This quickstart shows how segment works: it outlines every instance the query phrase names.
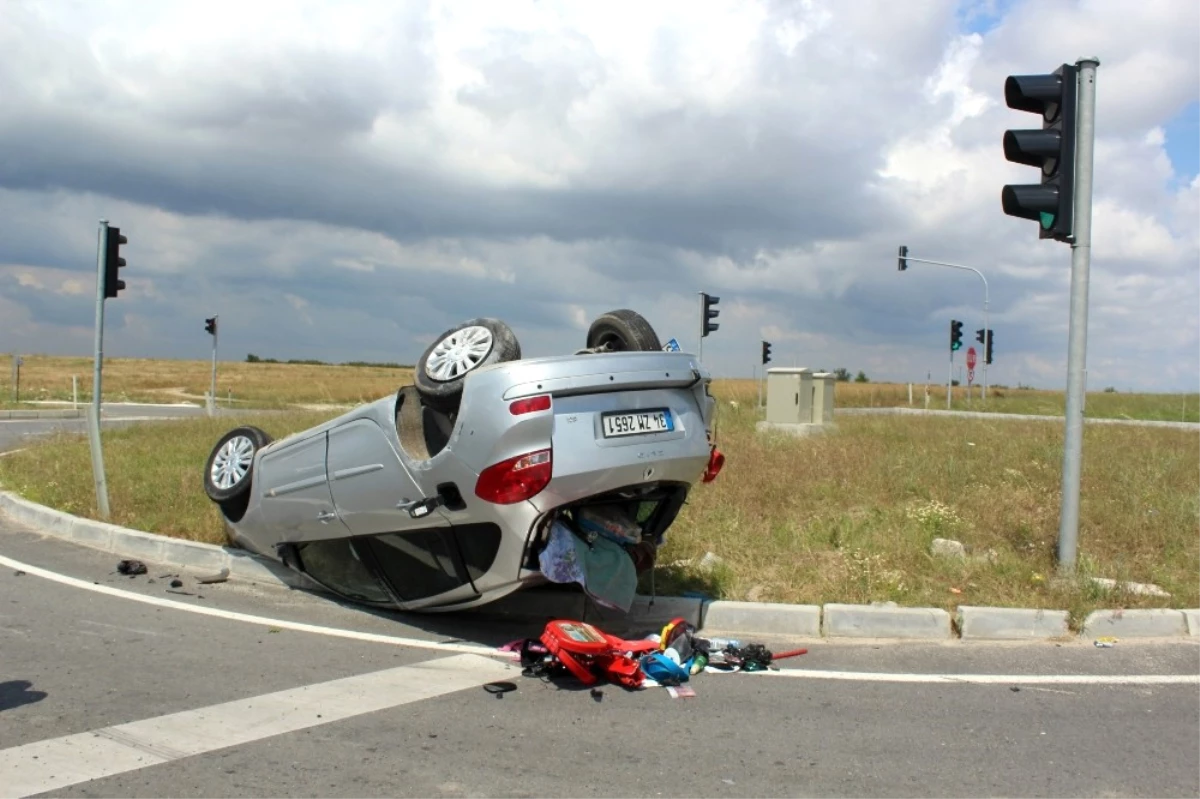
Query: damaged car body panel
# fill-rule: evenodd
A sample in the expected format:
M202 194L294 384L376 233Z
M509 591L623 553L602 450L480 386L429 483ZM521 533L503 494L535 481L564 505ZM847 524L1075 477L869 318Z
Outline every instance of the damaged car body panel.
M644 541L657 549L693 485L709 478L716 451L711 439L715 401L709 393L710 375L691 354L658 350L602 352L479 364L459 379L461 391L450 400L422 391L420 381L305 431L274 442L255 428L238 428L220 439L206 466L206 489L223 514L231 542L306 574L333 592L357 602L410 610L445 610L474 607L546 580L537 563L552 522L586 505L620 507L636 520Z

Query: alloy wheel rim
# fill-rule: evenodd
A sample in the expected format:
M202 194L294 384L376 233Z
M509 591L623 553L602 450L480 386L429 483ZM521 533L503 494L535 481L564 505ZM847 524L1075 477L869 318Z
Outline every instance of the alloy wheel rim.
M217 452L210 473L213 484L220 489L229 489L243 480L249 471L254 452L254 444L248 437L239 435L226 442Z
M470 326L454 332L447 336L435 346L426 361L426 372L435 380L444 382L459 378L478 366L492 349L493 336L490 330L482 326Z

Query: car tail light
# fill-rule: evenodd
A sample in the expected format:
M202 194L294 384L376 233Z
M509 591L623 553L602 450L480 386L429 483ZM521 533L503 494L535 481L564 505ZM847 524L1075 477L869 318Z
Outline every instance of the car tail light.
M513 504L533 497L546 487L552 477L552 450L544 449L505 460L488 467L480 474L475 487L475 494L482 499L499 504Z
M550 395L540 395L516 400L511 403L509 407L510 413L515 416L535 412L544 411L550 409L551 405L551 399Z
M716 478L723 467L725 459L724 455L714 446L710 452L710 459L708 465L702 478L702 482L708 483L712 481Z

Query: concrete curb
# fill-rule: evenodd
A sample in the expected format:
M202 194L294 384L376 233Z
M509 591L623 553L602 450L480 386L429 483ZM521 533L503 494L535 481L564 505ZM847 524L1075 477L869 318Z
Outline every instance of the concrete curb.
M0 420L26 420L49 419L83 418L83 410L0 410Z
M578 590L551 585L522 591L468 613L543 624L555 618L575 618L618 629L632 626L655 627L681 616L699 629L745 639L760 636L818 639L897 639L911 641L984 640L1051 640L1073 637L1067 627L1067 611L963 606L957 609L957 635L949 613L942 608L900 607L894 603L803 605L728 601L683 597L637 597L627 615L597 607ZM0 513L45 534L127 558L136 558L211 573L228 567L231 579L325 592L318 584L274 561L242 550L162 536L75 516L28 501L14 493L0 490ZM1087 616L1082 637L1111 636L1122 638L1171 637L1200 638L1200 609L1098 610Z
M1132 609L1128 610L1100 610L1090 613L1085 620L1083 628L1083 636L1110 636L1118 638L1153 637L1172 637L1188 635L1189 620L1185 611L1168 609Z

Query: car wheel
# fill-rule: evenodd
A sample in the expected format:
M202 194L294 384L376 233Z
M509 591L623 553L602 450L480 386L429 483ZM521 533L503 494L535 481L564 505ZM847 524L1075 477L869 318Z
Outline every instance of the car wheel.
M658 336L647 320L636 312L626 309L618 309L603 314L592 323L587 336L587 348L599 351L653 351L662 349Z
M251 426L242 426L229 431L215 445L206 463L204 474L204 485L206 493L211 500L218 503L226 503L247 493L251 483L254 457L257 452L271 442L271 437L261 429Z
M515 335L509 326L500 320L488 318L477 318L465 322L443 333L422 355L416 367L414 383L426 403L442 411L454 410L460 402L466 377L481 367L521 359L521 350Z

